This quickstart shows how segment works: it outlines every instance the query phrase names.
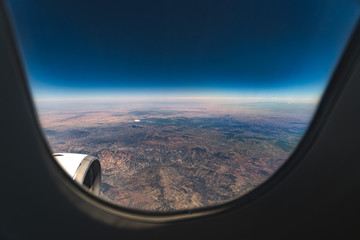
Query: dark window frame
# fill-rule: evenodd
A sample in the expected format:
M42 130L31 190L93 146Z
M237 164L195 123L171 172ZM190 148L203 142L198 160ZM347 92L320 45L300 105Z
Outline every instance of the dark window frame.
M0 64L8 60L10 68L2 74L7 78L16 78L17 87L21 97L17 101L24 106L24 111L31 116L32 122L36 127L36 133L37 143L42 150L47 155L43 158L48 162L41 162L47 166L62 192L78 207L96 218L100 219L105 222L112 223L118 218L122 218L141 223L162 223L194 219L205 217L212 215L221 214L243 208L250 204L255 200L262 197L276 187L280 182L285 181L299 165L301 165L314 144L322 133L322 131L339 100L344 95L344 90L348 83L360 75L359 71L360 65L360 24L358 23L346 48L334 72L313 118L304 136L293 153L282 167L266 181L247 194L224 204L196 209L185 210L173 212L157 213L131 209L115 205L105 201L91 194L73 182L55 161L51 161L53 158L38 121L34 105L26 78L23 65L9 20L6 16L6 11L1 1L0 10L0 20L3 22L0 27L1 32L5 33L0 43L6 52L1 58Z

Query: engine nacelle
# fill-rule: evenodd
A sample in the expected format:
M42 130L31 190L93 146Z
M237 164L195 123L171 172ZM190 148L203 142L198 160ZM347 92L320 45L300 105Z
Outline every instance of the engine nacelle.
M55 159L64 170L68 174L78 183L83 186L89 189L89 191L97 195L101 194L100 193L101 177L101 168L100 161L96 158L92 156L84 154L66 153L54 153L53 155Z

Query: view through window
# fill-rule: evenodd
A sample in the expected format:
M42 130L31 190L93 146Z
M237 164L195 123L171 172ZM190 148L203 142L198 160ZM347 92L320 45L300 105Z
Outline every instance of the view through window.
M43 131L54 153L78 153L92 155L100 160L102 172L100 197L120 206L149 211L172 211L213 206L241 197L269 178L289 157L303 136L359 16L359 2L351 0L259 1L176 0L88 1L7 0L8 6L13 20L18 41Z

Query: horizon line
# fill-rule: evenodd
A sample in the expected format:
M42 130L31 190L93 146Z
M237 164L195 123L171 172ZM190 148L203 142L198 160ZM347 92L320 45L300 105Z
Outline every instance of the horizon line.
M177 96L169 97L161 96L157 97L151 96L145 96L139 97L135 96L131 97L103 97L95 96L93 97L83 97L61 98L34 98L34 102L49 102L64 101L68 102L69 101L82 101L80 102L87 101L177 101L175 100L182 101L188 101L192 100L203 101L227 101L234 100L232 101L255 102L294 102L292 103L300 102L315 103L319 101L320 97L307 97L303 98L299 97L229 97L195 96L191 96L181 97Z

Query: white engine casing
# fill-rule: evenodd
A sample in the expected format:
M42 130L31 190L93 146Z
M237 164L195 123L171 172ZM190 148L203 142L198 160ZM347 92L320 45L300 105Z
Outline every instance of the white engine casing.
M81 185L89 189L93 194L99 195L100 191L101 179L101 168L100 161L96 158L92 156L84 154L68 153L54 153L53 156L57 162L72 179Z

